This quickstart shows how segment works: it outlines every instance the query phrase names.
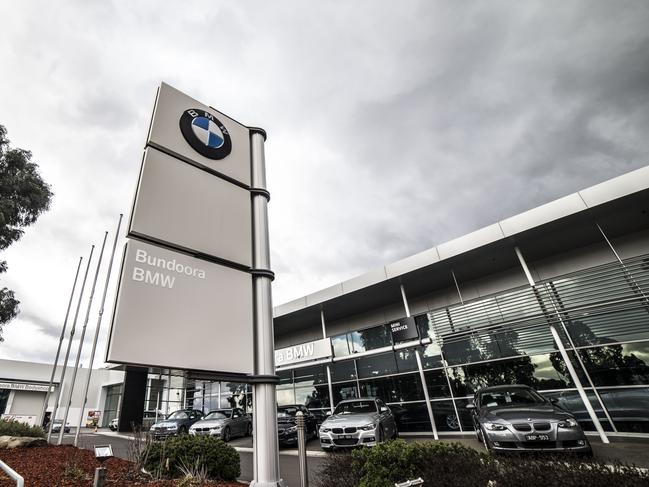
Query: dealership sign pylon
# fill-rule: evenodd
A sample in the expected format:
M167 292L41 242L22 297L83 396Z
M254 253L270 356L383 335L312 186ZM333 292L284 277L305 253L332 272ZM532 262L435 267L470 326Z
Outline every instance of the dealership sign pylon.
M132 210L106 357L108 362L199 371L214 379L252 383L254 396L254 479L251 485L266 487L283 485L279 473L275 386L278 380L275 373L271 291L273 274L270 268L267 205L270 196L266 188L264 152L265 132L261 129L246 126L162 82L158 91Z

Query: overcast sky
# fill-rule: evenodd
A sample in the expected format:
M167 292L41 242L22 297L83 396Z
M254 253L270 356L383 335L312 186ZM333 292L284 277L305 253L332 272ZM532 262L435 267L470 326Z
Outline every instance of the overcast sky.
M649 2L591 0L580 2L335 1L212 1L25 1L0 3L0 118L14 147L29 149L55 194L52 207L20 240L0 255L10 265L0 284L15 290L21 302L21 316L5 327L0 358L52 362L79 255L87 255L91 242L100 245L104 230L114 231L120 211L128 216L157 85L164 81L246 124L265 128L269 135L266 148L270 211L274 304L280 304L415 253L478 228L647 164L649 145ZM98 356L102 363L120 259L115 262ZM106 254L87 331L93 335L106 269ZM82 326L86 311L84 302L77 325ZM87 364L90 346L86 346L82 361Z

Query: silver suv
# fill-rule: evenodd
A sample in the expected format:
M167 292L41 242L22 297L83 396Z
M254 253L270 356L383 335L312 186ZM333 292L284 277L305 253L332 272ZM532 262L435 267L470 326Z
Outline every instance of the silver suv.
M327 417L319 429L320 442L322 450L330 450L334 448L348 448L358 446L373 446L390 438L396 438L398 434L395 418L389 408L382 400L375 398L348 399L339 403L331 416Z

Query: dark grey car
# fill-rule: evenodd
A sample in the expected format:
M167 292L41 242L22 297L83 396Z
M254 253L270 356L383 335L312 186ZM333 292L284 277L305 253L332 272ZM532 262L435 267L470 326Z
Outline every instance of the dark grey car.
M540 451L569 451L587 454L591 454L591 447L580 426L572 415L546 399L533 389L525 385L494 386L482 389L475 394L474 403L466 406L473 412L472 417L477 437L484 445L487 450L500 451L521 451L525 450Z
M172 436L188 433L190 426L201 419L203 415L202 411L196 410L179 410L172 413L165 419L157 422L152 425L150 429L150 432L155 439L163 439Z
M341 401L337 406L333 414L322 423L319 432L321 448L325 450L342 447L346 448L358 446L373 446L378 443L398 436L396 421L390 409L382 400L375 398L362 398Z

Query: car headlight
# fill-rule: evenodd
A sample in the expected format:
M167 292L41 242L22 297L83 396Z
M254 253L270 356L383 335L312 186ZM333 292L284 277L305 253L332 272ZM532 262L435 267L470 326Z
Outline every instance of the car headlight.
M221 430L222 426L220 425L216 426L215 426L211 428L210 429L214 431L218 431Z
M494 431L502 431L507 429L505 425L497 423L485 423L485 427L489 430Z
M559 422L558 425L561 428L572 428L578 426L578 423L572 418L568 418L564 420Z
M327 427L320 427L320 432L327 433L331 431L331 428Z
M286 432L291 433L297 431L297 426L292 426L288 428L287 427Z
M365 431L370 431L375 429L377 425L373 424L368 424L363 426L362 426L359 428L358 429Z
M167 425L168 428L173 430L174 429L178 429L178 425L174 423Z

